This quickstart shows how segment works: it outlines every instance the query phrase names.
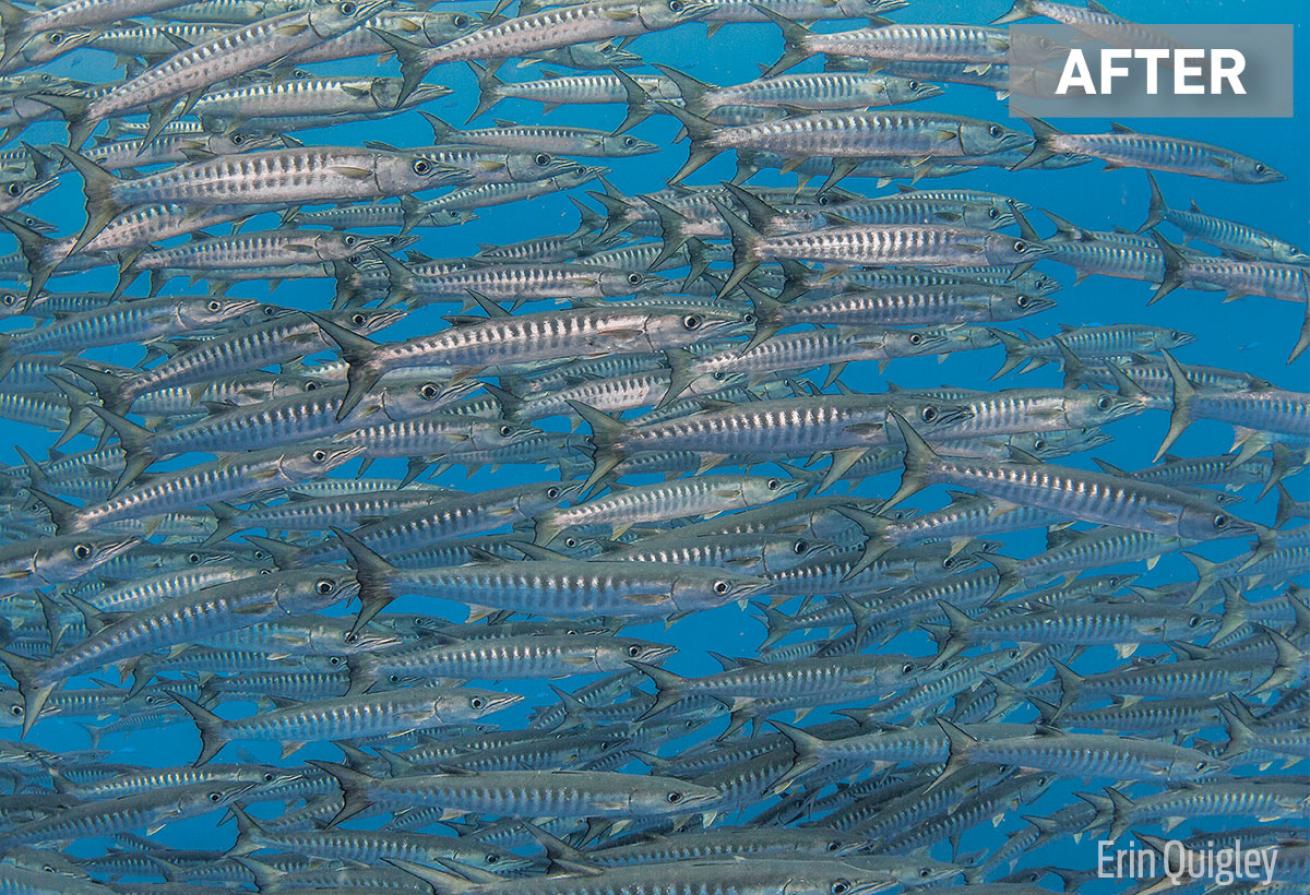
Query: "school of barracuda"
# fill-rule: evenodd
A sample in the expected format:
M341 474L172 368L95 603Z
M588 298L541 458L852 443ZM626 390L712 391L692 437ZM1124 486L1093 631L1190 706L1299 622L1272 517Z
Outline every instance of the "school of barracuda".
M1095 840L1271 849L1274 878L1220 885L1205 877L1122 883L1112 891L1304 893L1310 882L1307 662L1310 603L1294 582L1310 568L1309 506L1296 478L1310 460L1310 394L1212 365L1187 331L1130 323L1055 326L1059 272L1138 281L1143 304L1180 289L1278 300L1293 361L1309 344L1306 253L1275 235L1172 202L1192 176L1228 181L1239 192L1284 178L1264 162L1218 146L1120 128L1091 133L916 108L944 91L1006 91L1007 22L1051 19L1112 40L1140 27L1103 9L1035 0L965 14L996 25L897 24L903 0L616 0L417 5L373 0L77 0L21 6L4 0L0 222L13 238L3 269L0 416L49 431L46 451L13 450L0 478L4 688L0 693L0 893L434 892L438 895L855 895L929 887L1002 895L1097 890ZM1015 170L1097 164L1136 171L1147 219L1137 232L1064 220L1028 199L935 184L980 166ZM749 28L783 49L751 83L711 85L641 51L642 34L702 28ZM566 191L582 214L575 231L438 259L410 249L419 235ZM991 388L901 389L871 370L969 351L1004 357ZM663 191L629 195L605 165L662 149L633 130L671 116L690 151ZM335 144L334 125L395 115L427 117L432 145ZM1142 414L1168 432L1129 470L1096 459L1119 422ZM61 234L26 209L61 182L83 190L86 225ZM1236 444L1225 456L1176 456L1173 442L1200 419L1232 425ZM308 310L227 294L249 281L294 282ZM1196 574L1147 587L1129 570L1181 551ZM505 98L561 109L547 126L486 117ZM679 647L697 627L757 644L746 656ZM173 725L196 732L193 750L125 748ZM579 103L614 106L614 132L568 125ZM117 267L113 290L61 291L61 277ZM67 749L42 748L41 728L73 721L90 735ZM65 53L100 60L94 83L55 73ZM693 183L719 153L736 153L735 181ZM520 476L497 488L459 487L475 470L508 467ZM479 96L441 85L451 68L476 71ZM460 125L423 108L442 96L473 113ZM797 175L795 189L751 185L759 171ZM32 128L64 122L68 141L32 143ZM1276 521L1242 506L1278 490ZM205 832L178 846L168 828L198 819ZM449 306L443 323L406 323L427 305ZM1006 537L1044 534L1045 549L1013 550ZM318 62L356 63L355 76L315 74ZM112 365L85 354L117 345L128 359Z

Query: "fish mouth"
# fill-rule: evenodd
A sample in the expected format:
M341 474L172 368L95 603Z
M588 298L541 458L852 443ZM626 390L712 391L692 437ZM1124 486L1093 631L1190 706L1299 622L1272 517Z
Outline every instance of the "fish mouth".
M709 0L684 0L683 8L678 14L679 21L694 21L706 17L718 8L718 4Z
M1029 307L1024 309L1027 313L1032 314L1038 313L1056 307L1058 302L1044 296L1038 296L1028 295Z
M677 652L677 648L670 645L663 645L651 648L647 648L643 661L649 664L654 664L670 657Z
M523 700L523 694L500 694L487 698L484 715L505 709Z
M143 542L137 537L126 537L112 542L100 548L99 555L99 560L101 563L106 562L126 552Z

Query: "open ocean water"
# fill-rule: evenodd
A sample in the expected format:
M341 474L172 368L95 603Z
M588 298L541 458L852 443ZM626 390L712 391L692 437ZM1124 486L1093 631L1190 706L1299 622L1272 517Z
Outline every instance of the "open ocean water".
M1005 157L941 176L846 177L821 195L773 162L744 186L790 219L723 225L739 155L730 148L670 189L689 152L681 124L661 106L623 134L653 144L645 155L572 154L515 125L615 131L626 106L506 98L471 121L481 86L464 61L440 62L421 79L450 93L391 114L308 120L343 94L251 119L259 95L165 127L196 130L187 151L139 168L125 148L100 170L76 170L52 147L69 145L68 126L40 98L91 127L76 105L146 69L131 49L105 50L111 28L211 24L149 50L155 65L277 14L287 22L222 53L224 73L108 112L83 154L141 137L147 107L318 78L399 78L400 66L376 52L311 63L304 17L332 7L216 0L182 6L97 0L102 15L38 31L42 6L0 7L8 41L69 41L69 53L1 63L0 100L11 115L0 173L11 197L50 176L53 189L4 213L27 243L0 234L4 283L0 588L7 681L0 685L0 892L12 893L293 891L861 893L927 886L990 893L1233 892L1310 892L1306 592L1310 360L1288 361L1305 317L1309 225L1308 117L1125 120L1134 131L1220 146L1283 176L1265 184L1151 171L1166 206L1252 227L1287 245L1190 239L1168 219L1155 228L1186 256L1276 267L1285 284L1261 294L1187 281L1153 304L1161 248L1143 232L1152 194L1145 165L1011 168L1031 147L1030 131L992 87L940 81L940 95L870 111L912 115L909 130L998 125L1029 138ZM664 65L713 86L749 83L783 50L775 23L689 21L635 38L623 70L649 78ZM526 185L541 167L572 175L574 162L603 167L603 180L475 208L456 226L369 226L323 227L315 213ZM246 159L349 146L356 154L297 186L179 186L158 172L216 165L229 135L259 144ZM1117 2L1110 11L1133 23L1283 23L1305 38L1307 8L1290 2ZM83 185L113 172L114 215L174 200L171 224L77 247L44 286L29 279L33 257L62 259L87 222ZM1022 275L894 254L923 232L1042 248ZM505 85L611 71L570 68L538 33L490 65ZM456 38L493 13L491 2L392 7L367 24L404 36L403 11ZM896 24L987 24L1006 4L915 1L885 14ZM660 230L645 196L679 213L711 272L688 285L685 243L652 271ZM922 491L873 516L901 483L905 436L941 453ZM824 112L801 97L708 126L729 136ZM768 308L784 316L773 344L795 339L795 361L759 362L741 353ZM341 348L298 311L325 313L350 330L384 307L397 321ZM383 189L361 162L441 167L447 182ZM800 243L804 231L902 240L842 258ZM1152 474L1180 386L1196 416ZM1041 313L980 317L980 297L1052 301ZM994 378L1006 355L991 327L1048 362ZM731 238L759 267L741 290L714 297L733 265ZM658 410L670 364L701 374L671 411ZM238 340L291 321L307 351ZM156 302L188 295L183 311L131 312L153 289L151 266L166 270ZM235 347L191 377L157 371L203 355L220 338ZM800 315L843 294L870 302L846 319ZM319 515L287 524L243 518L300 501ZM316 592L321 580L349 596L361 584L379 613L359 628L360 601ZM783 306L780 257L810 268ZM1087 253L1119 246L1132 257L1111 277ZM624 426L566 404L534 410L564 388ZM1069 134L1108 133L1110 119L1058 119ZM973 514L913 530L913 520L953 504ZM623 465L584 494L577 489L606 456ZM418 448L391 445L406 417L423 428ZM854 17L813 23L815 34L870 27ZM408 341L416 352L373 368L368 357ZM912 320L896 298L946 297ZM457 326L477 335L459 345L422 340ZM908 147L898 160L930 170L941 159ZM453 127L439 149L420 109ZM791 151L795 161L824 159L821 138ZM1298 101L1310 91L1310 67L1289 72ZM832 461L857 465L835 485L823 480ZM260 172L236 164L225 177L249 185ZM1030 481L1019 491L997 483L1018 468ZM343 442L363 449L327 473ZM825 71L820 53L787 74ZM255 207L207 218L222 200ZM333 528L357 534L349 561ZM866 81L898 74L863 60ZM1038 234L1021 236L1007 198ZM867 547L877 562L846 580ZM280 56L259 43L304 41ZM173 391L133 388L147 374ZM640 417L683 417L682 430Z

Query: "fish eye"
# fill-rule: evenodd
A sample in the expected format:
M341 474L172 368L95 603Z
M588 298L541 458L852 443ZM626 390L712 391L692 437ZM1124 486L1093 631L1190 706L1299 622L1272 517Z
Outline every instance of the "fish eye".
M364 325L367 321L367 316L361 313L352 315L351 320L352 324L357 325Z
M804 540L798 540L793 543L792 548L793 552L798 555L802 555L808 552L810 548L810 546L808 542Z
M208 799L212 803L217 803L221 801L222 797L221 793L216 791L212 791L207 794Z
M358 265L362 259L359 254L353 254L348 256L346 260L348 264L354 265Z
M685 316L682 321L684 328L689 331L694 331L700 328L702 324L702 318L698 315L690 314Z
M1015 253L1020 254L1026 253L1028 249L1027 243L1023 240L1015 240L1012 246Z
M1190 617L1188 621L1188 628L1196 628L1201 622L1201 617L1195 615Z
M923 867L919 869L919 877L925 879L931 877L931 868L927 867Z
M452 19L452 23L457 27L463 27L467 25L469 20L465 15L455 15Z
M559 498L561 493L560 488L552 486L546 490L546 495L548 498L553 500Z
M902 670L903 674L911 674L914 670L914 663L907 662L902 666Z
M276 775L271 772L265 772L262 776L263 781L267 783L271 783L276 779Z
M433 383L428 382L422 385L419 390L420 396L428 400L436 398L440 393L440 389Z
M924 339L921 333L913 333L909 335L908 340L912 346L917 346L922 345Z
M630 147L636 145L636 139L630 136L628 136L623 138L623 145Z
M1205 761L1198 761L1196 764L1196 771L1202 771L1206 769L1209 763Z
M684 8L684 3L680 0L669 0L667 5L669 10L675 13L681 12Z
M850 889L850 885L848 881L844 880L836 880L831 884L830 889L831 895L845 895Z
M412 165L412 169L416 174L425 175L431 172L433 166L425 159L416 159Z
M766 483L767 489L773 491L781 487L781 481L775 478L771 478Z
M993 208L989 208L988 213L989 218L994 220L998 218L1000 214L996 208L992 207Z
M340 4L339 9L342 14L348 16L353 15L356 11L357 7L356 4L348 1Z
M938 411L934 406L930 405L924 407L921 411L920 415L922 420L929 423L933 422L940 416Z
M347 247L353 246L357 243L357 238L352 235L348 235L344 237L343 242Z
M260 569L259 572L260 575L268 575L272 574L271 570L267 569Z
M1229 523L1229 518L1224 514L1216 514L1213 518L1212 522L1215 529L1223 529L1227 527Z
M627 281L630 285L637 286L642 282L642 278L640 274L634 272L629 274L627 277Z
M671 791L666 796L666 800L671 804L676 804L682 800L683 794L678 791Z
M244 135L239 134L235 134L230 138L233 145L242 145L245 141Z
M1001 137L1002 131L1001 126L993 124L994 125L989 126L988 131L989 135L995 138Z
M1036 439L1032 442L1034 449L1039 450L1043 450L1046 446L1046 442L1042 439Z
M534 162L539 166L544 166L549 164L551 160L551 156L545 153L539 153L534 156Z
M1108 395L1102 395L1097 401L1097 407L1104 411L1110 409L1113 404L1113 399Z
M474 709L481 709L486 704L482 697L478 696L475 696L469 699L469 705Z
M23 715L24 711L24 706L17 704L15 704L10 707L10 712L15 716L19 716Z
M641 653L641 647L635 644L633 644L628 647L627 652L629 656L634 658L638 657Z
M18 196L22 191L21 184L15 181L7 185L7 192L12 196Z
M832 852L838 851L841 847L841 843L835 840L827 842L827 850Z
M728 380L728 374L723 371L716 371L711 375L715 380L720 382Z
M513 433L513 428L508 425L502 425L499 430L499 434L503 437L510 437Z
M3 296L3 303L10 306L14 305L17 301L17 296L11 293L8 293Z
M193 552L188 555L187 559L189 563L194 564L198 564L202 558L200 554L195 552Z
M1267 170L1265 165L1261 163L1257 163L1254 167L1254 171L1259 174L1263 173Z
M215 301L210 301L207 305L208 310L212 312L216 312L220 310L222 306L220 301L214 300Z
M311 459L317 463L323 463L327 458L327 452L321 449L317 449L311 455Z
M93 552L91 546L87 544L78 544L73 548L73 552L76 558L83 560L90 558Z
M575 548L578 546L578 542L577 538L569 536L571 537L566 538L564 542L565 546L569 548Z
M712 588L715 594L720 595L725 595L729 592L730 588L729 584L725 581L715 581Z
M309 380L304 383L304 391L314 391L319 388L319 384L314 380Z
M489 853L484 856L484 862L489 865L498 863L499 859L498 855L491 853Z
M400 683L401 679L400 675L396 673L391 673L393 674L388 675L388 682L394 684Z
M1027 308L1031 303L1031 298L1026 295L1019 295L1016 300L1017 305L1021 308Z
M343 637L344 642L350 644L357 643L359 640L358 634L352 631L348 631Z
M334 592L336 588L335 582L330 579L324 578L318 580L315 585L316 592L321 595L328 595Z
M58 46L62 42L63 38L62 34L53 31L48 37L48 42L52 45Z
M752 313L745 313L742 317L742 322L749 325L756 323L756 316Z

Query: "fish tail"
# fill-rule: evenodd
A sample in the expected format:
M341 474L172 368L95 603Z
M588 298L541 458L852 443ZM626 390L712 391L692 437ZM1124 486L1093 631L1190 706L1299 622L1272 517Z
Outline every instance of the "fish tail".
M360 611L350 632L355 634L394 599L389 583L395 570L391 564L356 537L334 526L332 532L350 556L350 563L359 584Z
M433 132L433 145L445 145L458 140L459 131L451 125L435 115L423 110L419 110L419 114L426 120Z
M1026 117L1025 121L1033 131L1034 137L1034 144L1028 155L1009 169L1013 171L1023 170L1039 165L1056 154L1053 148L1053 140L1061 135L1060 131L1040 119Z
M569 401L570 406L590 425L592 431L591 440L595 448L592 472L582 487L582 491L586 492L613 470L623 458L623 452L618 443L627 428L625 424L595 408L579 402Z
M234 845L225 853L225 857L231 857L244 864L244 855L258 850L262 847L254 840L264 832L261 825L242 808L238 805L232 804L228 809L232 814L235 820L237 829L237 835Z
M126 372L114 372L104 369L89 366L76 361L66 361L63 366L78 376L90 382L104 409L120 415L125 414L131 406L132 396L128 394Z
M766 649L784 638L795 629L792 617L765 603L757 602L752 602L752 606L760 612L766 629L766 636L760 648L761 650Z
M347 657L347 665L349 681L349 686L346 696L365 693L376 684L378 677L377 663L375 658L366 654L357 654Z
M1163 255L1164 271L1160 285L1147 303L1149 305L1158 301L1183 284L1184 280L1183 269L1186 262L1180 251L1175 246L1156 231L1151 231L1151 235L1159 247Z
M20 656L5 650L0 650L0 663L3 663L16 683L24 702L24 712L21 737L25 737L37 720L53 692L58 688L60 682L42 683L41 678L42 664L34 659Z
M763 72L763 77L769 78L786 71L813 55L811 51L805 48L805 40L810 32L805 26L763 5L753 4L755 9L772 21L781 29L784 45L784 50L780 57Z
M951 659L968 645L970 631L974 625L973 620L957 607L944 600L938 603L939 607L946 616L948 624L946 629L938 641L939 651L933 662L934 667L939 667Z
M636 661L629 661L629 665L649 678L656 686L656 697L654 702L637 720L645 720L668 709L683 699L685 695L686 679L674 673L650 664Z
M398 858L382 857L382 861L411 876L422 882L436 895L471 895L484 887L448 872Z
M1302 319L1302 322L1297 341L1288 358L1287 363L1293 363L1310 345L1310 296L1307 296L1305 303L1305 312Z
M741 287L751 304L755 320L752 338L741 352L742 355L747 354L781 330L784 324L783 313L784 302L765 293L747 282L742 282Z
M114 189L121 181L104 168L71 149L56 145L55 149L82 175L87 221L68 255L76 254L101 232L126 207L113 196Z
M77 508L32 484L27 489L29 493L39 501L46 510L56 528L56 532L62 535L76 530L76 516Z
M398 109L403 107L405 102L417 88L424 76L431 67L425 60L424 53L425 48L417 44L386 30L369 28L373 33L393 50L400 63L402 72L402 84L394 108Z
M7 216L1 216L0 224L17 238L21 255L27 268L29 287L23 310L29 310L58 265L58 261L52 259L50 248L54 240Z
M1168 209L1158 183L1151 172L1146 172L1150 191L1149 205L1146 221L1137 229L1139 233L1150 230L1164 222Z
M1117 838L1125 832L1132 821L1135 805L1131 799L1113 787L1107 787L1105 791L1108 797L1110 806L1108 819L1105 815L1100 806L1092 803L1097 810L1098 817L1094 820L1109 821L1110 835L1112 839Z
M793 761L790 768L772 784L771 791L776 794L785 791L790 784L821 763L820 755L824 740L803 729L775 720L768 722L790 741L793 751Z
M376 778L336 763L311 759L307 763L327 773L336 779L343 795L343 806L332 819L328 821L327 827L334 827L368 808L372 801L367 796L367 788Z
M213 758L228 742L223 719L186 697L174 692L169 692L170 697L191 716L197 727L201 738L201 751L193 764L197 767L202 766Z
M1297 502L1282 482L1277 482L1275 486L1278 492L1278 497L1275 518L1275 528L1281 528L1290 520L1300 515Z
M687 221L684 216L663 203L648 196L643 196L642 201L656 213L661 232L663 243L661 252L651 264L650 269L658 269L661 264L673 257L682 249L689 239Z
M504 97L503 90L504 85L493 68L470 62L469 65L475 76L478 92L478 102L475 109L468 119L469 123L489 111Z
M852 506L840 506L836 508L839 513L859 525L865 537L865 541L861 557L848 573L843 577L843 581L849 580L874 564L885 554L897 545L889 533L891 523L888 519Z
M658 104L669 114L678 119L683 125L691 144L688 160L668 182L670 186L678 184L722 153L724 149L710 144L718 129L713 123L679 106L662 101Z
M654 67L671 80L677 88L683 100L684 107L692 113L703 118L708 117L712 109L707 101L707 94L715 89L714 85L703 82L673 67L655 63Z
M152 450L153 432L128 420L119 414L105 408L92 405L90 409L103 423L117 435L124 454L124 467L111 492L111 497L121 493L157 459Z
M952 722L943 718L936 718L938 725L947 736L949 748L949 755L948 760L940 773L924 791L926 794L940 785L950 776L960 771L966 766L968 753L977 739Z
M1172 408L1169 428L1152 462L1158 462L1183 432L1190 426L1193 417L1192 404L1197 392L1186 373L1168 350L1161 351L1171 378L1172 392Z
M1015 0L1011 9L992 21L991 25L1000 25L1022 20L1037 15L1033 8L1032 0Z
M34 94L31 98L54 109L67 120L69 131L69 148L74 151L83 146L100 121L88 116L89 97L76 94L43 94ZM58 151L63 152L63 147L53 146Z
M993 567L998 574L998 581L995 589L988 599L988 603L993 603L1012 591L1021 587L1024 583L1020 563L1012 558L989 551L979 554L979 558Z
M926 487L930 482L931 471L938 465L940 458L936 453L906 419L893 410L886 411L899 430L905 442L904 468L900 485L897 491L879 507L879 512L886 511Z
M692 238L687 241L688 273L681 286L682 291L689 291L692 284L702 277L708 270L710 262L706 244L700 238Z
M372 340L334 322L315 314L306 312L307 316L317 324L324 336L336 345L343 360L348 364L347 379L347 392L335 416L338 421L345 419L359 404L381 377L384 371L379 369L374 359L377 346Z
M382 306L389 307L404 303L413 299L416 294L416 278L411 270L387 252L376 252L374 256L380 260L387 271L388 279L388 292Z
M988 328L989 332L999 340L1005 350L1005 358L1001 367L992 375L991 380L996 380L1018 367L1030 359L1028 345L1018 336L1006 330L998 328Z
M1074 704L1081 690L1083 678L1066 665L1058 660L1053 660L1056 677L1060 684L1061 692L1060 708L1066 708Z
M423 203L412 195L405 195L400 198L400 205L402 212L402 223L401 234L407 234L420 225L427 215L424 210Z
M759 267L758 253L764 237L748 223L715 199L714 205L730 228L733 247L733 268L731 274L719 290L718 297L721 299L728 295Z
M24 32L31 14L27 11L5 0L0 0L0 29L2 29L4 50L3 54L0 58L0 63L9 63L22 47L24 42Z

